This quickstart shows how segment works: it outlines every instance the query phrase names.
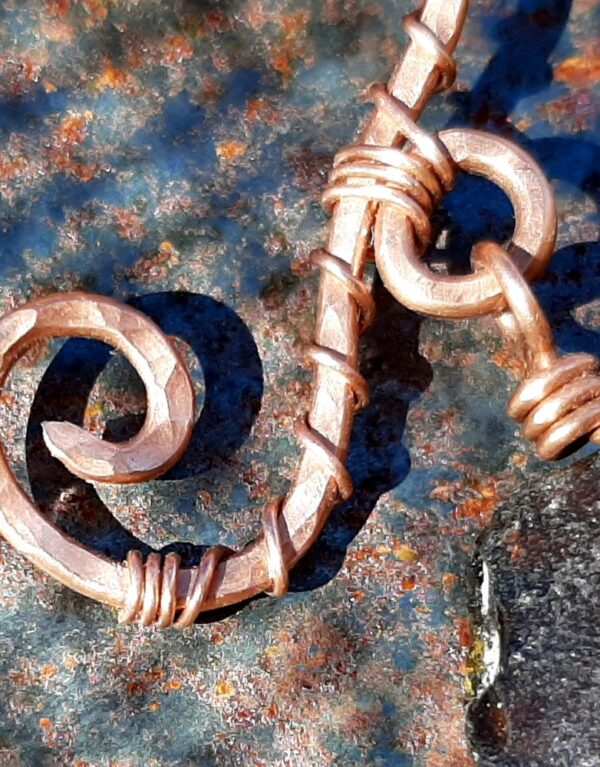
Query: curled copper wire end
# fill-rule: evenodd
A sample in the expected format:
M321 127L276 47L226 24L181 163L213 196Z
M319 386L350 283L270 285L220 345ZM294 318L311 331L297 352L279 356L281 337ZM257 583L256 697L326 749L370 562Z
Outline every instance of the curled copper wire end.
M503 291L508 305L514 316L529 353L533 371L515 392L508 405L508 415L523 424L523 434L527 438L535 441L538 454L545 460L554 460L561 457L575 444L585 437L600 444L600 362L593 356L585 353L571 354L561 358L557 354L548 320L525 279L506 251L496 243L486 242L477 245L473 252L473 260L493 272Z

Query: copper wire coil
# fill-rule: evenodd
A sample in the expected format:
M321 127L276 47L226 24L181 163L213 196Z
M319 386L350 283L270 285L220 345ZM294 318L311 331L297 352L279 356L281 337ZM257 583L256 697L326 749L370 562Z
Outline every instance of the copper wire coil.
M211 588L219 562L233 551L225 546L213 546L203 556L199 564L194 569L184 604L177 616L177 578L180 566L180 556L170 551L164 558L157 552L150 553L144 563L142 553L134 549L128 552L126 561L129 578L129 587L124 608L118 616L121 623L139 622L143 626L187 628L194 623ZM272 586L268 593L279 598L287 592L289 580L288 567L285 555L281 527L281 512L284 498L280 498L267 504L262 514L263 534L266 543L268 571L272 581Z
M378 107L392 118L400 134L411 143L412 147L406 150L389 147L359 145L348 147L336 156L332 173L322 199L325 209L331 211L336 204L345 199L362 199L370 202L390 204L400 209L413 225L417 240L423 247L428 244L431 236L431 212L440 199L443 193L452 187L457 170L446 149L440 140L420 127L413 119L408 108L400 101L388 93L384 86L375 83L369 90L369 95Z
M600 378L598 374L600 362L590 354L579 353L558 358L547 368L536 372L524 381L508 403L508 414L523 424L524 436L535 441L538 454L545 460L553 460L562 456L573 444L586 437L595 442L600 442Z

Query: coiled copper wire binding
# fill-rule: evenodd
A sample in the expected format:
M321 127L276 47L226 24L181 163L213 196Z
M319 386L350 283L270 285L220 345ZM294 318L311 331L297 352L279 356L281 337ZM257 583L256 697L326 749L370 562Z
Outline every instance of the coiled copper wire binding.
M211 546L196 567L183 567L177 554L150 553L144 563L141 552L130 550L124 563L116 563L84 548L45 519L25 493L0 452L0 533L30 560L76 591L118 608L123 623L138 621L145 626L190 626L201 612L243 600L263 591L278 597L287 592L290 570L317 538L333 506L352 495L352 481L345 464L354 413L368 402L368 386L359 371L358 338L374 319L375 305L363 273L373 243L377 267L387 288L411 309L443 317L475 316L510 307L532 350L533 372L511 400L510 413L523 422L525 434L536 440L540 455L554 458L587 433L600 442L600 390L596 360L586 355L557 358L548 325L522 274L530 279L538 275L551 255L556 235L556 213L550 187L537 166L525 153L498 137L470 130L450 130L432 136L415 122L431 95L452 85L457 71L452 55L462 29L467 9L467 0L430 0L403 21L410 43L387 88L376 84L368 92L376 107L357 143L339 152L322 202L332 216L328 244L312 253L312 262L321 269L315 340L305 352L316 377L310 411L296 428L303 450L296 476L287 496L268 503L262 514L262 534L237 553L222 546ZM148 410L145 426L134 439L117 445L102 441L71 424L47 424L44 437L53 454L79 476L92 481L131 482L156 476L174 463L187 445L194 421L193 390L183 364L170 341L149 320L130 308L101 297L68 294L49 297L22 307L0 321L0 384L29 343L44 337L82 335L110 342L126 355L141 375L147 388ZM476 273L459 277L433 274L419 260L431 239L430 215L461 169L494 179L507 193L515 206L516 228L508 251L487 242L475 250Z
M512 396L507 409L510 416L523 424L523 433L525 437L536 442L536 449L542 459L551 460L558 458L584 438L600 444L600 391L599 360L590 354L576 353L561 357L557 354L550 325L533 293L505 250L495 243L482 243L475 247L474 256L475 262L492 270L503 291L519 332L525 343L532 371Z

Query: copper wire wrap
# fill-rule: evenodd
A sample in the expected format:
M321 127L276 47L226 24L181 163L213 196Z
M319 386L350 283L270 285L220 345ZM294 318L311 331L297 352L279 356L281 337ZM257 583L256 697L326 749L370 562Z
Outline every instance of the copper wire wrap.
M135 549L127 553L126 564L129 576L129 587L124 608L118 616L121 623L132 623L137 621L143 626L153 626L164 628L171 626L182 628L192 625L200 612L219 563L231 550L223 546L214 546L204 554L200 563L194 570L183 606L176 618L177 608L177 578L180 565L180 557L175 553L169 553L163 558L159 553L153 552L148 555L145 564L141 553Z
M402 21L402 26L407 35L423 54L431 59L432 65L438 74L439 82L435 92L443 92L452 86L456 78L457 68L454 60L441 43L437 36L420 20L421 10L406 15Z
M505 250L495 243L487 242L475 246L472 260L493 272L501 287L528 350L532 368L531 372L512 397L508 405L508 414L522 424L524 437L535 441L538 454L545 460L554 460L561 457L571 448L584 438L600 444L600 362L591 355L583 353L570 354L563 357L558 356L548 321L531 289Z
M429 241L431 230L429 219L433 208L454 182L455 168L443 144L416 124L406 106L388 93L382 85L374 85L369 93L378 108L392 118L399 132L412 145L408 151L390 147L359 145L342 150L336 157L329 184L323 196L324 208L329 211L344 198L358 198L373 202L389 202L401 208L413 224L418 238L424 245ZM130 573L130 592L123 620L131 621L138 618L143 625L174 625L181 628L192 624L201 610L219 561L229 552L222 547L214 547L207 552L196 569L184 606L175 621L177 568L179 563L167 558L161 572L159 555L152 553L142 567L139 552L131 552L127 562ZM311 254L312 263L334 278L355 302L359 320L359 333L364 332L374 319L375 307L369 288L350 268L345 261L324 249L318 249ZM267 504L263 512L263 535L271 587L267 592L275 597L287 593L289 578L281 531L283 498ZM311 425L309 414L296 425L296 433L304 448L315 456L334 480L340 499L345 500L353 493L352 480L335 445ZM339 376L348 387L355 411L366 406L369 400L368 387L364 378L347 357L335 349L314 343L306 348L307 360L317 368L323 368ZM455 65L432 32L412 14L404 23L408 35L433 61L442 88L448 88L455 76Z
M314 343L307 350L308 361L315 367L313 394L309 413L296 429L303 448L294 480L285 498L268 503L262 514L262 533L236 553L218 545L207 550L197 567L183 566L177 553L150 553L146 558L132 549L121 563L88 549L49 522L29 498L12 472L0 445L0 534L31 561L64 584L86 596L118 608L121 622L154 627L191 626L202 611L228 606L264 591L280 597L288 590L289 571L317 539L334 505L352 494L352 480L345 465L355 411L368 403L368 388L359 371L359 336L374 319L375 305L363 273L373 250L378 217L388 209L405 214L410 240L424 249L430 234L429 214L444 192L452 186L456 169L442 142L415 124L433 92L449 87L456 73L452 55L465 22L468 0L425 0L421 10L403 22L411 42L395 69L388 86L374 86L370 92L376 106L354 145L338 154L323 203L332 216L326 247L314 252L312 259L320 272ZM79 294L63 294L35 300L0 319L0 385L30 343L53 337L84 336L110 343L136 364L148 393L148 426L131 442L113 445L67 423L46 428L45 435L57 458L83 479L120 483L150 479L174 464L185 449L194 425L194 389L175 348L159 329L132 309L111 300Z
M275 597L282 597L287 593L289 584L289 575L283 547L283 540L281 532L281 513L283 498L268 503L263 512L263 533L267 550L267 562L269 575L273 584L266 593Z
M391 118L400 135L411 143L408 149L362 145L349 146L336 155L328 186L322 197L324 208L330 212L334 205L344 199L358 198L374 203L388 203L400 209L413 225L416 237L422 248L429 244L431 236L430 214L445 192L452 188L456 175L456 168L443 143L434 135L427 132L414 121L408 108L398 99L389 94L382 84L374 84L367 92L378 108Z
M129 586L124 606L119 615L119 622L126 624L137 622L144 626L187 628L194 623L200 612L211 587L219 562L234 551L224 546L214 546L207 551L193 572L183 606L177 611L177 578L180 566L180 556L172 551L163 558L156 552L150 553L144 564L142 554L137 550L129 550L125 563L129 576ZM265 593L278 597L284 596L288 589L289 581L288 565L286 561L281 526L283 497L266 504L262 514L263 536L266 546L267 568L273 586Z

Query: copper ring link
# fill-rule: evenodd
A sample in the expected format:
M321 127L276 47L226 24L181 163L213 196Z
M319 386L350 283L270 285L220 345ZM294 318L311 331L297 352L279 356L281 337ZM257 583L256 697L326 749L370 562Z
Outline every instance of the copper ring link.
M124 563L114 562L84 548L44 518L20 486L0 451L0 533L31 561L76 591L118 608L123 623L139 620L146 626L191 626L201 611L229 605L266 590L279 595L287 589L288 572L315 541L334 505L352 494L352 479L344 466L355 410L367 402L367 386L358 371L358 337L374 317L374 302L363 279L376 212L379 238L385 252L387 235L400 232L392 247L413 245L412 232L419 230L419 255L429 235L429 213L451 183L457 153L419 128L415 121L436 89L449 86L456 70L451 57L464 24L468 0L429 0L404 23L410 42L386 90L376 86L372 91L377 107L354 147L339 153L326 200L332 215L328 244L312 256L321 271L314 344L307 351L316 373L311 410L297 430L303 449L296 477L284 500L268 506L263 515L263 535L236 553L219 545L208 550L197 567L182 567L178 555L151 553L144 564L141 553L130 550ZM146 384L148 399L147 424L131 442L112 445L70 424L46 425L44 438L54 455L79 476L95 481L128 482L151 478L175 463L188 442L194 420L194 394L188 374L170 340L142 315L109 299L79 295L60 295L30 303L0 320L0 384L30 342L57 336L85 336L111 343L132 361ZM405 154L401 146L407 137L414 146Z
M452 159L461 170L483 176L492 180L508 195L515 211L515 229L509 249L520 270L531 280L539 275L552 256L556 235L556 212L553 194L546 178L533 159L522 150L501 137L473 130L453 130L441 131L438 138L446 147ZM420 260L424 247L417 233L416 242L412 232L412 220L401 215L391 205L383 204L378 213L375 226L375 244L376 262L384 283L393 295L406 306L418 312L446 318L460 318L480 315L499 310L504 304L503 294L493 275L483 270L467 275L457 276L434 273Z

